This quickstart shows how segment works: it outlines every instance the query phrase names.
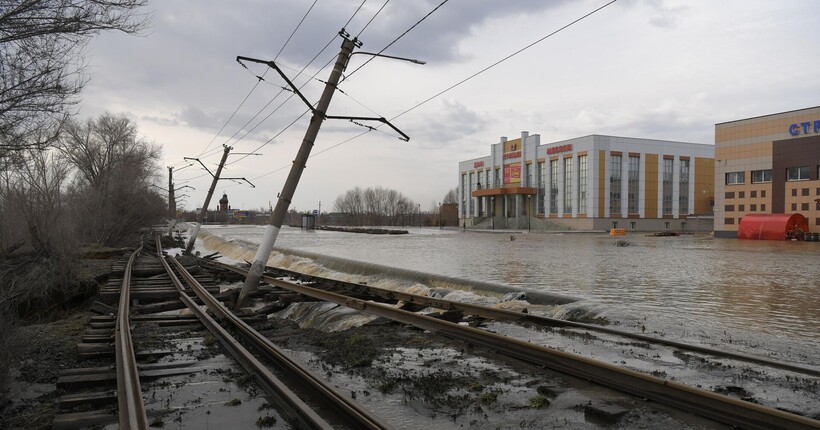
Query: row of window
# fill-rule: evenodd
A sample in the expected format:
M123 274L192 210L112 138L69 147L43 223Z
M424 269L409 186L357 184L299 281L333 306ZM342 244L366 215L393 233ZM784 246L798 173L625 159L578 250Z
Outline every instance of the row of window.
M733 191L725 192L725 199L734 199L737 194ZM758 191L753 189L750 193L750 198L758 198ZM740 200L746 197L745 191L738 191L737 196ZM765 190L759 190L759 194L761 198L765 198L767 194Z
M801 181L810 179L810 166L800 166L796 167L791 167L786 169L785 174L786 181ZM767 183L772 182L772 169L768 169L766 170L757 170L751 171L751 183ZM740 171L738 172L728 172L725 176L725 181L726 185L730 185L745 184L745 171ZM818 168L818 177L820 177L820 165Z
M736 195L738 199L743 199L747 196L745 191L733 192L735 191L726 191L725 194L725 199L729 200L734 199ZM766 195L766 190L760 190L758 194L757 190L753 190L749 192L749 198L757 198L759 193L761 198L765 198L767 194ZM810 188L801 188L799 194L801 196L810 196ZM791 197L798 197L798 189L794 187L791 191ZM815 195L820 197L820 187L815 188Z
M724 209L726 213L727 212L735 212L735 205L725 205ZM758 212L758 204L749 204L749 212ZM746 204L741 204L737 206L737 212L746 212ZM759 204L759 212L766 212L766 204Z

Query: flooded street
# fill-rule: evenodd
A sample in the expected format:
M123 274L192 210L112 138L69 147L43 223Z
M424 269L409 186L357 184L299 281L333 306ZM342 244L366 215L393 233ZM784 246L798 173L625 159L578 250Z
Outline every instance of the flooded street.
M679 237L647 237L641 234L626 235L630 246L616 247L614 239L606 235L589 233L540 234L523 232L519 234L411 228L408 235L371 235L321 231L306 231L284 227L277 241L277 249L324 255L351 260L348 264L352 270L359 263L369 263L461 279L488 282L573 297L579 300L554 311L556 315L579 309L629 329L692 342L726 346L743 351L815 365L820 363L820 253L820 244L805 242L743 241L731 239L715 239L706 235L686 235ZM213 243L196 245L203 252L219 251L230 257L230 248L253 251L265 228L257 226L206 226L203 231L227 241L213 249Z

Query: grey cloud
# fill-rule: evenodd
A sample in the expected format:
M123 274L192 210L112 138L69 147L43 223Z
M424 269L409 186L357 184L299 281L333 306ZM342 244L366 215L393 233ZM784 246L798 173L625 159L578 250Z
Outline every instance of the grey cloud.
M405 132L411 137L411 141L424 148L437 148L457 145L463 143L468 137L479 133L486 129L486 124L491 120L487 116L472 110L458 102L444 99L435 108L424 111L429 112L422 115L412 122L405 120Z

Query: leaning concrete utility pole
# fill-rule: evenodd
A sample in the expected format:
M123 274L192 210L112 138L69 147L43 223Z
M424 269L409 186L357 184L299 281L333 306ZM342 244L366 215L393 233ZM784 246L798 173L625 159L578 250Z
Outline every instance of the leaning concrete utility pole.
M303 171L322 123L337 85L346 67L356 41L344 38L339 55L319 101L314 111L304 138L282 190L279 195L276 206L271 216L262 241L258 249L239 296L235 307L239 308L249 294L256 290L290 204L299 180Z
M213 179L204 203L201 209L200 218L201 222L195 224L185 251L186 254L190 254L201 226L206 220L207 211L214 191L220 175L230 151L233 148L224 144L224 152L215 174L213 175Z

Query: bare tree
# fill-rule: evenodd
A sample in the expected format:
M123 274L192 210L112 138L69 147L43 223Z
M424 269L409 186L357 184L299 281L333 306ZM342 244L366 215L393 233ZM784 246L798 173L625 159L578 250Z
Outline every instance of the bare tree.
M159 147L138 137L136 125L126 117L105 114L95 120L91 119L81 122L68 120L57 146L76 171L75 180L71 189L75 204L72 209L76 215L81 238L109 245L116 245L133 233L136 227L152 223L156 219L165 215L165 205L161 197L151 187L157 176L160 153Z
M457 188L453 188L448 191L445 195L442 201L442 204L451 204L458 203L458 201Z
M347 191L343 196L338 196L334 204L334 211L348 214L349 223L355 225L369 225L373 226L388 225L398 225L404 222L409 222L416 204L395 190L380 187L363 189L358 187Z
M3 0L0 4L0 158L6 157L10 151L17 151L27 148L43 148L57 140L60 127L69 116L87 79L83 73L85 65L84 48L89 40L102 31L115 30L131 34L137 33L148 25L148 16L138 12L149 0Z

